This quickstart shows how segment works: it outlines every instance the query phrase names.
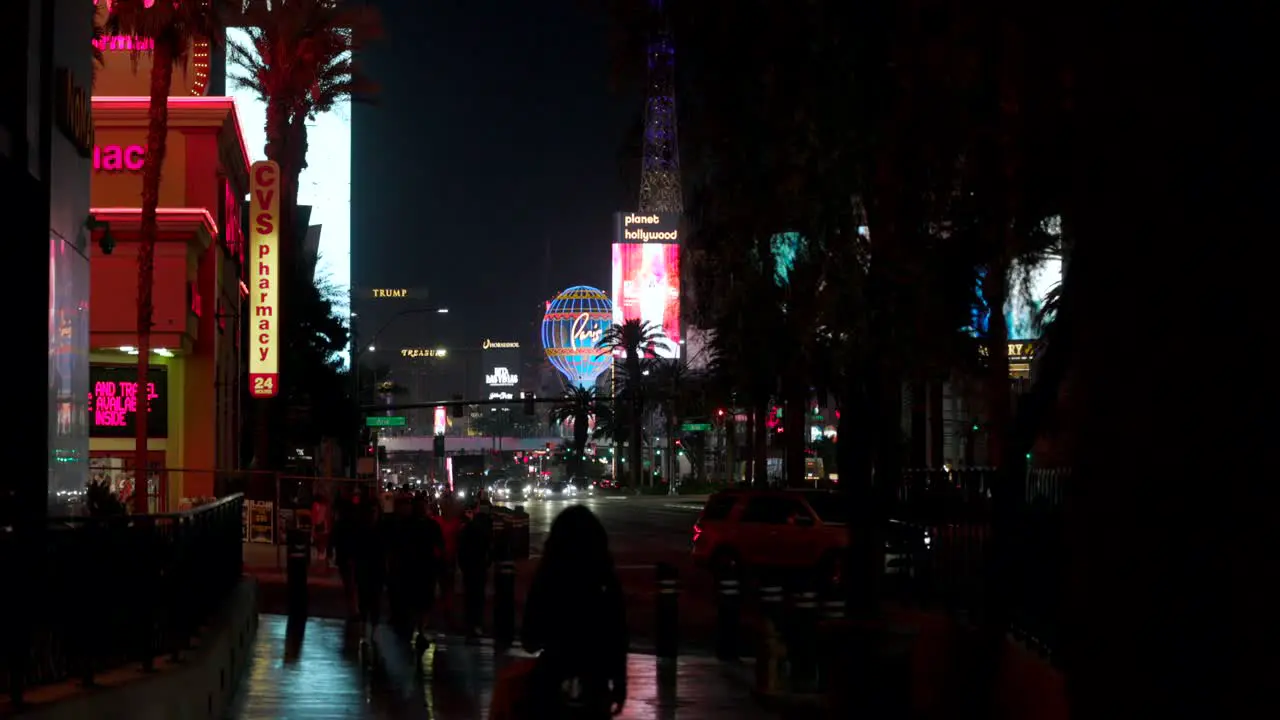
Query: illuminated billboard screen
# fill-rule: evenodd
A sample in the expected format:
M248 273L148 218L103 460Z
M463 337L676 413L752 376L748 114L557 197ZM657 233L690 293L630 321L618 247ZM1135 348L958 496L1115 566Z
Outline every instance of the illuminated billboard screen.
M351 109L349 100L344 99L335 104L333 108L306 123L308 148L307 163L299 178L298 204L311 207L310 224L322 226L316 276L331 282L337 291L333 296L346 299L350 288L350 251ZM253 90L242 87L239 78L244 77L245 71L231 62L226 62L227 95L234 99L237 115L251 163L265 159L266 135L266 106ZM249 34L242 28L227 28L226 41L246 48L253 48ZM337 309L345 313L346 307Z
M1041 332L1037 319L1051 291L1062 281L1062 259L1049 257L1034 267L1021 267L1016 262L1010 272L1009 295L1005 304L1004 312L1009 340L1037 340ZM972 313L972 331L975 336L984 337L989 331L990 310L982 293L985 271L979 271L977 281L977 292L978 302Z
M637 319L660 328L667 341L646 350L646 354L663 358L678 358L680 354L681 328L680 323L680 249L678 245L666 243L619 243L612 246L613 319L615 324Z
M94 365L89 367L89 380L88 413L91 437L116 438L133 438L135 434L135 421L137 406L137 365ZM167 389L167 372L165 367L152 366L148 370L148 395L149 401L147 423L149 437L164 438L168 436Z

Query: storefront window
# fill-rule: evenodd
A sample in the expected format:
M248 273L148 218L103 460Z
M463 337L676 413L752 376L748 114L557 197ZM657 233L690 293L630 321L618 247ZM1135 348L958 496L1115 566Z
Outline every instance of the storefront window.
M88 443L87 397L89 386L88 370L89 262L72 244L55 235L50 236L50 286L48 328L49 339L48 380L49 408L47 434L50 451L48 487L52 506L77 502L84 489L87 477Z

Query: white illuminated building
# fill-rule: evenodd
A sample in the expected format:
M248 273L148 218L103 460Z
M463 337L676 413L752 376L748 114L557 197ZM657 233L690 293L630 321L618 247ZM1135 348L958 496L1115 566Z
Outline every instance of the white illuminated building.
M329 279L344 299L350 290L350 244L351 230L350 205L351 183L351 110L349 101L341 101L329 112L320 115L307 125L308 139L307 167L300 174L297 203L311 206L310 224L323 226L320 238L317 277ZM243 71L229 65L226 69L226 92L235 100L238 117L251 162L265 159L266 134L265 129L266 107L253 91L239 88L235 78ZM251 47L244 29L228 28L227 40Z

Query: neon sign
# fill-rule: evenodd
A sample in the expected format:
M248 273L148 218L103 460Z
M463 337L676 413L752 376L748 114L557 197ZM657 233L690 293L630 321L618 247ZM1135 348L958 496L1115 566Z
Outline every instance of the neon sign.
M240 206L229 180L224 180L224 211L223 215L224 245L233 257L239 259L243 264L244 258L244 239L240 216Z
M92 164L93 170L106 171L140 171L145 165L146 148L141 145L105 145L107 146L93 146Z
M447 356L447 349L443 348L403 348L399 351L402 357L413 358L441 358Z
M509 369L505 367L497 367L492 374L487 374L485 379L487 384L491 386L503 386L501 387L514 386L518 381L518 376L509 372Z
M395 289L388 289L376 288L372 290L372 296L375 298L404 298L408 297L408 290L403 288Z
M203 317L203 309L202 298L197 289L195 283L187 282L188 307L190 312L198 318Z
M105 35L91 40L92 46L101 51L154 52L154 38L136 38L124 35Z
M482 345L482 349L518 349L520 346L518 342L503 342L493 341L489 339L485 339Z
M669 242L673 243L679 241L678 218L675 214L667 213L648 214L626 213L621 215L618 242Z
M589 313L583 312L573 320L570 333L571 342L576 346L580 346L585 343L591 346L598 345L603 336L604 328L600 323L594 323L594 327Z
M138 388L136 367L131 365L112 366L90 365L90 392L88 396L88 414L91 419L90 434L97 437L133 437L135 421L138 404ZM148 407L148 434L152 437L167 437L167 404L165 400L167 381L166 369L162 367L151 367L146 388Z
M278 318L274 315L278 305L278 290L276 281L279 269L278 254L278 220L280 211L279 182L280 171L278 164L272 161L259 161L251 167L251 261L254 265L249 275L253 283L250 301L252 306L249 357L249 371L250 393L253 398L269 398L277 396L279 389L279 360Z

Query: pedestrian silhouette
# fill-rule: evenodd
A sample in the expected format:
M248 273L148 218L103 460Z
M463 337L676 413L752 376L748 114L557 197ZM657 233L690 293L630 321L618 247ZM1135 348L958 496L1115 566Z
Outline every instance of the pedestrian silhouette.
M526 601L521 640L526 652L541 652L531 675L529 704L535 717L602 718L621 712L627 693L626 663L628 644L624 603L604 527L588 508L577 504L562 511L552 525Z
M493 539L492 520L487 508L483 507L461 527L458 542L458 566L463 578L464 590L464 617L468 636L475 637L482 633L488 569L492 558L491 552Z

